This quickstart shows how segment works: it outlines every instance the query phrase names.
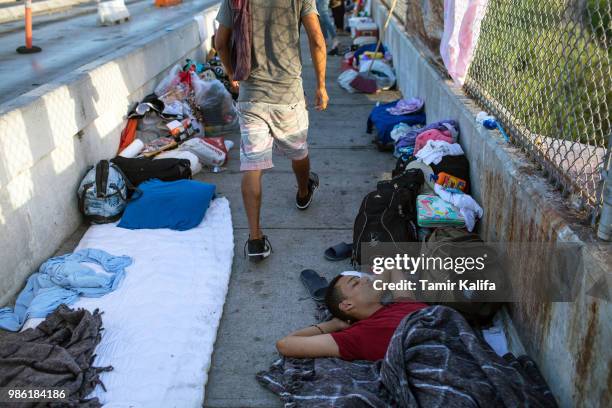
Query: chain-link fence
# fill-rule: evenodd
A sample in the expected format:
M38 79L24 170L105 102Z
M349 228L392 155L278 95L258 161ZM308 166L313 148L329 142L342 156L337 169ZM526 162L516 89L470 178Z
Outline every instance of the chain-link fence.
M574 207L584 212L586 218L595 219L601 208L603 179L610 162L612 91L611 55L612 51L612 2L608 0L489 0L482 24L478 42L465 84L465 90L486 110L497 117L515 144L521 147L542 169L554 185L569 196ZM443 26L443 0L399 0L394 14L406 28L407 33L438 55ZM392 0L381 0L388 7Z
M612 36L612 7L609 0L489 0L479 39L465 85L466 91L501 121L514 143L522 147L538 164L554 184L570 196L575 207L583 210L595 217L601 205L603 177L609 158L612 98L611 54Z

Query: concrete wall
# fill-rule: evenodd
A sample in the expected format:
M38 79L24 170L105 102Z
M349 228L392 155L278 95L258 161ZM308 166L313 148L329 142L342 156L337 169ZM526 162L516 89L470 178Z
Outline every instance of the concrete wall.
M610 396L612 392L612 322L612 304L585 294L595 283L597 279L609 279L612 257L609 247L598 244L590 228L579 224L573 217L564 200L546 181L519 150L505 142L498 132L479 131L475 124L475 115L480 109L456 86L429 64L427 51L418 48L407 35L399 22L394 19L384 36L385 42L392 52L400 89L405 96L424 97L428 122L449 118L457 119L460 124L460 141L470 162L473 195L483 206L485 214L479 230L485 240L493 242L522 242L547 241L574 242L582 245L587 272L580 275L580 293L576 301L571 303L543 303L534 298L532 280L527 276L518 279L522 302L512 304L509 309L513 324L527 352L535 359L561 406L610 406ZM379 0L375 0L373 11L376 20L381 27L388 13ZM529 270L549 267L537 259L532 259Z
M136 40L127 47L28 93L0 107L0 306L9 303L22 287L27 276L37 269L82 222L77 208L76 189L87 168L101 159L114 157L128 108L152 91L158 81L169 68L188 57L203 58L209 47L218 5L202 11L206 27L202 34L195 20L183 21L151 37Z

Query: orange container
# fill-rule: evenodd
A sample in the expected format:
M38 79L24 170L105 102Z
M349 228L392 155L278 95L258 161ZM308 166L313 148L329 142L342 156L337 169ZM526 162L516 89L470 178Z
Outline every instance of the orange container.
M440 172L437 179L436 183L446 188L458 189L465 192L467 188L467 182L464 180L457 177L451 175L445 172Z
M177 5L183 2L181 1L183 0L155 0L155 6L158 7L168 7Z

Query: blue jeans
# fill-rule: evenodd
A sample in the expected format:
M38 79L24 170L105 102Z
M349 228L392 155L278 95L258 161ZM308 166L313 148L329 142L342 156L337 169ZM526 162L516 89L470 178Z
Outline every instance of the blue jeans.
M319 13L320 20L322 32L326 40L333 40L336 36L336 30L333 22L330 15L329 4L329 0L316 0L316 6Z

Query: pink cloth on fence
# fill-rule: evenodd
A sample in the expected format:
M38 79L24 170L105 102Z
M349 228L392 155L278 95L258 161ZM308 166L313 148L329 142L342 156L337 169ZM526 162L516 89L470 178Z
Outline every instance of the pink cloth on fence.
M420 134L416 137L415 143L414 154L416 155L417 152L426 145L429 140L439 140L444 141L450 143L454 143L451 132L448 130L441 131L436 129L432 129L424 132Z
M481 23L486 11L487 5L489 0L444 0L444 30L441 41L440 48L440 54L449 74L458 85L463 85L478 41Z

